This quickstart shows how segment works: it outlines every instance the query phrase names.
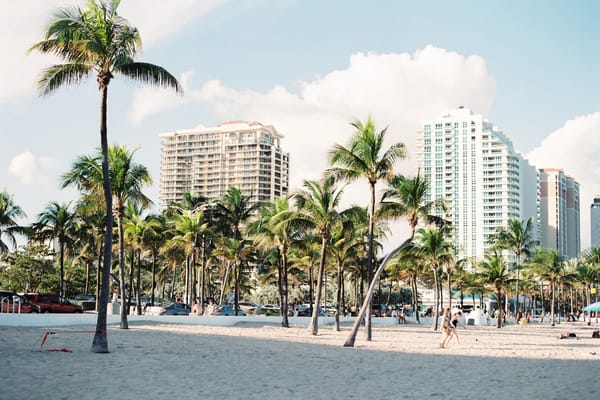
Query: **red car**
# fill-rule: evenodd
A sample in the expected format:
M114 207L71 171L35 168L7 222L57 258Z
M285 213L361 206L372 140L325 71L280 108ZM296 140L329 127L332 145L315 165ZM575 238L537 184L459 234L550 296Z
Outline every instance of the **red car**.
M18 295L11 291L4 290L0 290L0 313L40 313L40 307L28 301L23 297Z
M27 293L23 296L30 302L39 306L42 313L82 313L83 309L81 305L71 303L70 301L63 297L58 295L50 294Z

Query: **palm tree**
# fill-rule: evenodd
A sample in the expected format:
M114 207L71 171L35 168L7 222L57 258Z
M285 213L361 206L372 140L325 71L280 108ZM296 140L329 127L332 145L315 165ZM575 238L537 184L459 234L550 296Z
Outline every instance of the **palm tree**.
M379 266L369 287L368 293L344 346L353 347L360 324L360 320L369 307L367 301L371 297L377 280L381 272L392 258L413 241L416 229L420 220L437 225L442 228L449 223L445 219L435 214L437 210L445 213L445 206L442 200L435 200L431 202L425 201L429 188L429 183L418 174L416 178L408 179L398 176L392 177L389 183L389 189L384 193L382 202L376 216L380 218L390 218L394 219L407 216L411 235L397 247L388 253Z
M0 194L0 255L8 253L10 245L16 250L17 244L15 235L25 233L26 229L22 226L18 225L17 219L26 217L25 213L21 208L21 207L14 203L13 196L7 193L6 188Z
M452 245L445 238L444 229L438 229L430 228L426 229L422 228L418 230L415 247L415 253L418 259L426 265L428 265L432 273L434 281L434 316L433 329L437 331L438 325L439 292L440 284L440 277L441 267L451 261L454 257L454 251Z
M71 203L60 204L57 202L50 202L46 207L43 212L38 215L37 220L33 227L36 239L42 242L47 241L51 242L57 240L59 248L59 263L60 269L59 292L61 296L65 296L64 273L64 262L65 252L73 247L76 238L77 220L77 216L71 209Z
M117 223L119 246L120 295L122 300L127 297L125 286L125 252L123 226L123 220L125 213L125 207L128 202L143 207L149 206L150 201L142 192L142 186L153 183L146 166L134 162L133 157L136 150L131 151L125 146L110 146L108 150L108 164L112 197L111 198L112 211ZM89 195L98 195L103 187L103 155L99 154L94 157L90 156L82 156L77 159L69 172L63 175L62 187L74 186L83 193ZM120 315L121 313L120 329L128 329L127 313L125 301L121 301ZM103 261L106 262L106 248ZM103 311L99 307L99 312ZM106 284L103 280L102 285Z
M213 209L216 226L220 228L224 236L232 237L238 240L242 238L241 228L244 223L260 209L260 204L251 202L251 196L244 195L238 187L230 187L222 198L217 201Z
M521 262L521 256L529 254L538 243L533 237L533 217L526 220L510 219L507 227L500 227L492 237L491 240L497 248L512 250L516 258L515 266L516 274L516 291L515 314L519 309L519 286Z
M495 251L493 253L487 254L484 261L480 262L477 266L478 270L478 278L481 283L495 294L498 306L497 328L501 328L503 319L502 314L502 308L501 301L503 292L506 292L513 280L510 276L510 273L502 255Z
M107 129L107 103L108 85L117 73L130 79L168 88L173 88L178 92L183 92L176 78L163 68L153 64L134 61L135 56L141 49L141 40L139 31L116 13L121 0L89 0L87 9L75 8L67 8L59 9L47 27L44 40L33 45L29 50L56 55L66 61L64 64L59 64L48 67L43 71L38 83L39 92L43 95L50 94L62 86L75 84L95 73L99 91L101 95L100 118L100 135L101 141L103 190L107 212L104 247L104 260L101 295L99 301L97 324L91 350L97 353L108 353L108 338L106 332L106 312L108 300L109 273L111 266L112 218L108 217L108 213L112 208L111 184L110 180Z
M335 227L331 234L331 239L330 252L337 268L337 289L336 304L335 327L336 331L340 331L340 322L339 318L342 314L344 310L344 272L346 268L356 263L359 254L362 249L363 243L363 237L358 234L359 230L355 225L356 222L350 218L346 218L343 223Z
M394 144L384 152L384 141L387 128L378 132L370 116L365 124L359 121L355 121L351 125L355 128L355 132L348 147L336 144L330 153L332 167L328 170L327 174L341 180L352 182L360 178L366 178L369 184L370 194L368 236L368 255L367 262L368 280L377 280L380 272L372 279L374 256L374 241L375 209L376 202L375 195L376 182L381 179L393 177L393 168L396 161L406 156L404 144L398 143ZM367 341L371 341L371 313L369 312L366 319ZM365 298L368 309L371 303L372 291ZM359 314L358 319L363 317Z
M252 259L254 252L254 246L250 240L240 240L233 238L223 238L212 253L217 256L220 256L229 263L229 270L233 271L234 301L234 315L237 315L239 310L239 301L242 267L248 263ZM228 277L226 272L222 284L224 288L227 283Z
M279 259L278 266L278 284L280 307L283 327L289 327L288 314L288 306L289 302L288 297L288 251L294 240L298 240L298 233L292 226L291 220L288 218L290 211L289 197L277 199L273 202L264 204L258 217L247 226L247 233L254 236L255 241L258 246L268 251L268 250L275 247Z
M531 256L529 266L531 271L537 276L544 281L548 281L550 286L551 296L551 304L552 326L555 326L555 290L557 283L561 280L565 267L564 259L557 250L552 250L540 248Z
M153 237L157 235L156 229L160 228L160 222L151 216L142 217L138 210L134 208L135 212L128 216L124 223L124 234L126 240L133 250L136 258L137 267L136 286L135 290L136 296L137 314L142 315L141 292L141 261L142 253L150 247L149 243Z
M420 175L418 170L417 177L409 178L397 174L388 181L388 188L383 194L377 214L378 218L396 219L406 218L408 222L411 234L411 238L414 238L416 228L420 221L430 225L435 225L441 227L449 225L449 221L438 214L446 215L447 209L445 202L441 199L437 199L427 202L425 200L430 188L428 180Z
M419 277L422 273L422 259L418 256L416 246L407 246L400 251L387 265L386 270L389 274L389 276L402 280L408 280L411 288L411 300L412 306L415 311L415 315L417 323L420 324L419 306L418 297L418 281Z
M318 334L318 318L323 280L326 262L327 246L330 236L332 228L339 222L339 214L337 210L343 190L337 187L334 179L329 176L320 181L305 180L303 185L304 189L294 193L293 198L295 199L298 210L293 219L294 223L310 230L320 239L321 243L318 272L317 273L317 284L314 305L309 330L313 336Z

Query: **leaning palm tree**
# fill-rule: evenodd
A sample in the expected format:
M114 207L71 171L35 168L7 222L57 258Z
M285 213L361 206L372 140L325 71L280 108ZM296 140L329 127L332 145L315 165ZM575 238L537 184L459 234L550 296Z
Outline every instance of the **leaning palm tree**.
M108 166L110 179L112 212L117 222L119 257L120 289L121 300L127 297L125 285L125 248L124 243L123 220L125 213L125 206L129 202L142 207L148 206L151 200L142 193L143 186L153 183L147 168L135 162L133 158L136 150L131 151L125 146L110 146L108 150ZM98 154L94 156L82 156L77 159L69 172L63 175L62 180L63 187L74 186L85 195L99 195L102 191L104 182L103 178L104 160L104 155ZM120 329L128 329L127 312L125 301L121 301L120 312L121 316ZM106 248L103 261L106 262ZM103 312L99 307L99 313ZM103 280L102 285L106 284Z
M394 173L393 169L396 161L406 156L404 143L396 143L384 151L384 141L387 130L386 128L378 132L370 116L365 124L359 121L350 124L356 129L348 148L338 144L330 151L332 167L327 170L327 174L337 179L352 182L364 177L368 181L370 194L368 236L368 248L367 265L368 281L377 280L379 274L373 278L374 248L375 204L375 188L378 181L385 178L391 178ZM369 312L366 318L367 341L371 341L371 313ZM372 292L368 292L366 297L367 307L371 304ZM363 317L359 314L358 319Z
M11 245L15 250L17 246L16 235L18 234L22 234L26 232L26 228L17 223L17 219L26 217L25 213L20 206L14 203L13 196L8 194L5 188L0 194L0 255L8 252Z
M421 220L429 224L434 224L443 229L450 223L444 219L446 210L443 200L436 200L427 202L426 198L429 188L429 183L418 174L416 178L408 179L397 176L391 178L388 189L384 194L383 200L376 215L377 219L396 219L407 216L411 235L397 247L388 253L379 266L370 284L367 296L363 305L347 339L343 346L353 347L360 324L360 320L368 308L367 300L372 294L377 280L381 272L392 258L412 242L417 227Z
M103 189L107 212L104 249L104 261L101 292L96 330L91 349L97 353L108 353L108 338L106 332L106 312L108 300L109 273L111 266L112 218L108 217L109 210L113 210L109 169L107 127L107 103L108 85L116 74L130 79L168 88L173 88L178 92L182 92L181 86L173 75L158 65L133 61L142 46L139 31L116 12L121 0L89 0L87 8L63 8L58 10L47 27L44 40L33 45L30 50L55 55L64 60L64 64L51 65L44 70L38 82L39 91L43 95L49 94L64 86L78 83L92 74L96 74L96 79L101 96L100 117L100 136L101 140Z
M515 264L516 276L516 291L515 314L519 309L519 286L521 263L521 255L528 256L533 249L538 243L533 237L533 217L526 220L510 219L507 227L499 227L494 235L492 236L491 241L496 248L511 250L514 254L516 258Z
M43 211L38 216L37 220L32 227L36 241L52 243L56 239L59 249L59 265L60 269L59 288L59 292L61 296L65 296L64 273L64 264L65 252L71 250L76 240L77 220L77 216L71 208L71 202L60 204L57 202L50 202Z
M311 231L321 240L319 263L317 275L317 285L315 291L315 299L309 329L312 335L318 335L318 318L324 273L325 269L327 252L327 246L330 236L332 228L339 223L339 214L337 210L343 192L342 188L337 187L333 178L327 177L320 181L305 180L303 185L304 189L297 192L293 195L298 209L293 218L294 223Z

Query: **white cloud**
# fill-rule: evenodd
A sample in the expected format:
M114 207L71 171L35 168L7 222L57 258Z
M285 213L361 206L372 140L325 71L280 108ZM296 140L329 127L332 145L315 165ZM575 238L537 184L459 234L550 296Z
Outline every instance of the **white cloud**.
M347 68L329 73L310 82L301 82L299 92L295 93L284 87L278 86L264 92L235 90L218 81L205 82L199 89L193 89L191 72L182 76L185 94L182 98L159 89L148 87L139 90L133 98L130 117L136 124L153 114L191 103L207 104L214 109L217 120L223 121L240 119L274 125L285 136L281 147L290 152L291 190L300 187L303 179L317 179L327 167L329 149L336 143L347 145L353 131L349 124L358 119L364 121L370 114L380 130L388 126L388 143L401 142L406 144L410 157L408 162L401 164L399 172L410 175L415 171L414 157L416 131L419 120L439 114L442 110L463 105L485 115L490 109L495 93L495 82L488 72L484 60L477 56L466 56L431 46L413 53L392 54L360 53L352 55ZM348 203L366 204L367 192L364 181L347 188L344 197Z
M50 157L41 156L37 157L29 151L27 151L14 156L9 163L8 168L9 174L17 178L22 185L31 186L35 186L47 188L56 185L56 173L55 169L56 165L56 160Z
M56 62L55 58L35 53L25 54L34 42L42 41L44 28L56 9L60 7L85 6L85 0L25 0L23 1L0 1L0 37L2 41L3 60L0 64L0 103L12 101L27 96L36 96L36 79L43 68ZM179 0L175 1L153 0L128 0L121 3L119 13L129 20L140 30L146 49L165 37L175 34L183 29L189 24L223 4L224 0Z
M133 97L130 117L136 124L153 114L191 103L203 103L212 106L217 118L222 121L238 119L254 120L273 125L285 135L282 146L291 153L291 188L300 186L303 178L317 178L327 166L328 152L335 143L347 144L352 131L349 123L357 119L365 120L370 114L380 129L388 125L388 142L405 142L410 154L414 155L415 133L419 119L438 114L442 110L460 105L464 105L484 114L489 111L495 92L495 83L487 71L485 61L479 56L465 56L432 46L428 46L412 54L396 54L358 53L351 56L349 66L345 69L331 72L310 82L301 82L299 93L294 93L280 85L265 92L235 90L217 81L206 82L198 89L193 89L190 71L181 77L185 92L183 98L152 87L140 88ZM402 169L404 173L412 173L414 169ZM407 168L412 167L412 155Z
M594 197L600 194L600 164L599 160L600 148L600 111L592 114L577 117L566 122L562 127L548 135L539 146L527 154L526 158L538 168L559 168L580 183L580 211L581 227L582 249L588 248L590 244L590 217L589 206L592 202Z

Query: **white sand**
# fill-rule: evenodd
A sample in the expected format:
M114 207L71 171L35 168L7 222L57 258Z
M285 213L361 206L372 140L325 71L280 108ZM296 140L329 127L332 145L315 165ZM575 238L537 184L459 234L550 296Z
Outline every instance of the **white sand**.
M341 332L335 332L331 326L321 326L318 337L310 335L303 324L286 329L246 317L249 323L226 327L216 326L172 324L174 320L164 317L161 322L131 319L129 331L111 325L109 331L109 354L95 354L90 351L93 334L81 331L94 330L94 325L67 326L50 328L0 326L0 399L178 399L422 399L426 398L505 399L592 399L598 395L598 363L600 359L600 339L591 339L591 333L596 324L589 327L582 323L562 324L553 328L547 325L511 326L500 329L476 326L459 332L461 342L452 341L448 350L437 347L442 335L423 325L375 325L373 331L373 341L367 343L362 327L354 348L341 347L351 327L344 325ZM49 337L44 347L48 350L66 348L71 353L40 351L40 344L46 331L57 332ZM557 336L566 331L576 333L577 339L558 340ZM189 317L196 324L209 321L200 317Z

